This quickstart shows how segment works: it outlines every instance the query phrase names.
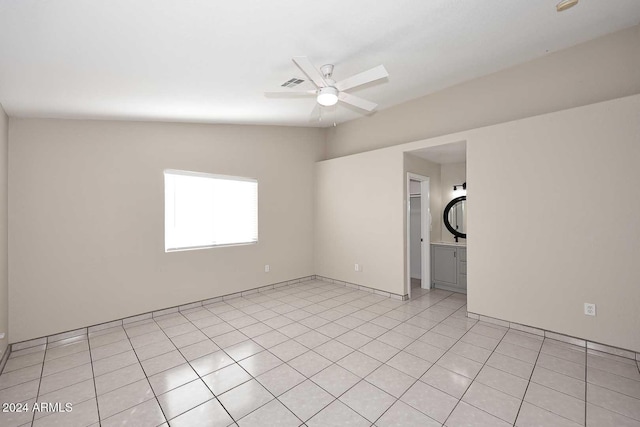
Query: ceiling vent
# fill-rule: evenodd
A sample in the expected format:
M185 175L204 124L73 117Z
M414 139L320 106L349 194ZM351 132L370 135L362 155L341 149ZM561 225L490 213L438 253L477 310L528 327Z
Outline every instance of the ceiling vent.
M304 80L296 78L292 78L281 85L282 87L286 87L289 88L294 87L304 82Z

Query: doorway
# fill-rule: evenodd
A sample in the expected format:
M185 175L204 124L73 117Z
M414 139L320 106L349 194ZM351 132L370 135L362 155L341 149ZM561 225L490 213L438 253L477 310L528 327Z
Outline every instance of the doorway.
M466 157L467 145L465 140L444 144L422 148L405 153L405 164L406 169L429 178L429 194L433 226L430 230L430 241L427 245L430 252L426 259L430 269L430 276L421 273L421 288L442 289L466 294L467 284L467 203L466 196L467 190ZM408 290L415 292L417 280L413 280L414 287L410 288L410 277L416 278L415 267L415 253L418 249L414 243L413 248L408 246L406 250L408 268L406 273ZM409 256L414 258L413 274L411 274ZM410 214L407 213L407 230L411 226ZM424 283L427 278L431 278L429 286ZM419 180L414 175L407 180ZM407 189L408 201L412 192ZM423 240L421 248L426 248ZM410 205L404 209L411 210ZM412 210L416 212L416 205ZM414 182L413 189L417 188Z
M407 227L407 276L406 291L409 298L420 296L430 289L430 235L431 216L429 199L430 195L429 178L408 172L407 177L407 217L406 221Z

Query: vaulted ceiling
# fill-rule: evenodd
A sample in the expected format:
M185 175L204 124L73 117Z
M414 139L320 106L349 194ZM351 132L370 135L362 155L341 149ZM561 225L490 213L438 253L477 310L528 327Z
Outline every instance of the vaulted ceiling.
M10 116L115 119L319 126L359 118L364 112L342 106L322 110L322 122L313 111L315 98L267 98L263 92L279 90L282 83L293 77L305 78L290 60L294 56L307 56L318 67L326 63L335 64L334 78L338 80L383 63L390 74L388 79L350 91L356 95L378 103L382 109L639 23L640 0L583 0L568 12L556 13L555 0L516 1L492 0L418 0L373 2L362 0L289 1L133 0L88 1L84 0L0 0L0 101ZM308 81L299 88L313 88Z

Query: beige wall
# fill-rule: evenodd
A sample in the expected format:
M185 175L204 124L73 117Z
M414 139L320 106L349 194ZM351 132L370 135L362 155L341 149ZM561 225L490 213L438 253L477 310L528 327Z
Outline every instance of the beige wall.
M470 311L633 350L640 351L640 265L637 261L640 248L640 200L635 185L640 182L640 95L621 99L482 129L468 140L467 155L469 189L468 307ZM584 302L597 304L597 317L583 315Z
M469 81L417 99L378 112L373 115L339 125L328 129L326 158L332 158L480 127L640 93L640 25L593 40L490 75Z
M468 309L472 312L546 329L640 352L640 309L640 267L636 259L640 249L640 215L619 215L640 210L640 199L630 196L640 178L640 94L615 100L344 157L318 163L319 204L316 237L321 244L316 245L317 272L339 272L349 282L354 276L340 265L345 254L350 257L358 250L358 261L367 266L373 265L380 276L367 277L366 285L394 292L403 287L406 264L397 258L404 254L406 203L401 202L405 187L391 183L404 181L404 170L396 165L404 152L463 140L467 140L467 175L469 184ZM597 303L598 316L587 318L583 313L584 302ZM333 242L317 234L330 231ZM341 251L340 256L331 256L331 250Z
M395 149L373 151L320 162L316 166L316 229L315 238L316 274L401 295L406 294L406 203L408 196L406 192L406 178L408 172L430 177L430 210L435 213L441 212L440 165ZM433 214L433 228L430 239L440 241L442 220L439 215ZM354 266L357 262L363 270L356 273Z
M454 198L466 194L461 192L454 193L453 186L466 182L466 162L460 162L462 163L441 164L441 180L442 192L441 209L438 213L442 224L442 237L441 241L446 242L455 242L455 239L452 233L448 231L443 221L443 216L444 210L448 203ZM466 240L462 239L458 241L463 244Z
M3 109L2 105L0 105L0 332L5 332L5 338L0 340L0 360L8 344L8 326L9 322L8 305L8 239L7 235L8 219L8 145L8 127L9 120Z
M405 219L403 215L403 195L407 184L403 174L403 152L398 152L391 156L384 152L376 151L320 163L316 165L316 203L315 264L316 274L399 294L403 294L404 261L404 240L397 230L403 230ZM353 266L357 263L362 266L362 271L356 272Z
M323 134L318 129L102 121L32 120L10 118L9 124L9 248L11 341L15 342L137 314L244 290L267 284L313 274L314 163L322 156ZM164 252L164 203L163 170L167 168L179 169L258 178L259 185L259 244L169 253ZM271 264L271 273L264 273L264 264Z

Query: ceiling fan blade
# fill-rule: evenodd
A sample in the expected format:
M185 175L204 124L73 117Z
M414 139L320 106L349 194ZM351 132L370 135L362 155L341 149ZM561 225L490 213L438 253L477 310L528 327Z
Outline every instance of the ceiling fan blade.
M291 59L301 71L319 88L326 87L328 85L323 76L312 64L307 57L295 57Z
M361 109L371 112L377 108L377 104L372 102L353 95L348 94L344 92L340 92L338 96L339 100L346 103L354 106Z
M293 97L313 95L317 94L317 90L295 90L293 91L281 91L265 92L265 96L270 97Z
M368 83L377 80L387 77L389 75L387 71L383 65L378 66L373 68L337 82L335 86L338 90L342 91Z

